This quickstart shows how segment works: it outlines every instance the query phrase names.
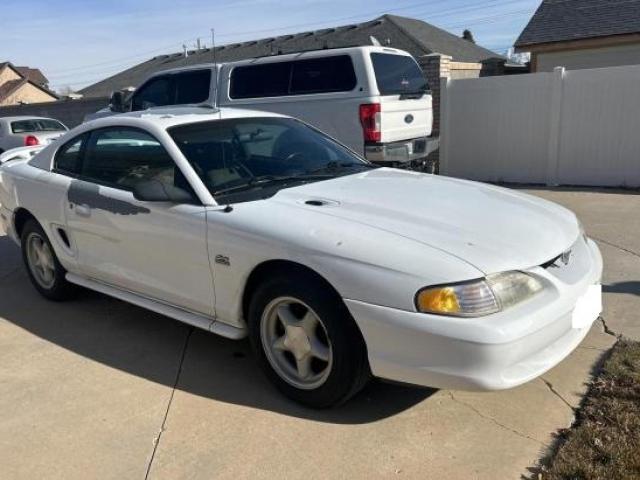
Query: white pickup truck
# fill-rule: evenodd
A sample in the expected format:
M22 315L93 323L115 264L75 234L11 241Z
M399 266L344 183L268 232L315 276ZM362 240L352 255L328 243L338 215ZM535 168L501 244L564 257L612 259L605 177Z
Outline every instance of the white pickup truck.
M422 165L428 154L438 146L437 139L430 138L433 118L431 92L421 69L413 57L405 51L379 46L369 46L319 50L249 59L231 63L196 65L155 73L130 95L119 92L113 93L110 107L87 117L87 120L122 112L144 110L173 105L203 105L261 110L292 116L303 120L337 139L370 161L388 166Z

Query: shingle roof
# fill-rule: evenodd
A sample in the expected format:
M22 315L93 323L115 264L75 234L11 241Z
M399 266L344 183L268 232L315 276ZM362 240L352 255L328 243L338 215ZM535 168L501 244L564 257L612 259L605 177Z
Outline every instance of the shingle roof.
M227 62L279 53L288 53L304 50L353 46L371 45L371 37L375 37L381 44L407 51L417 58L427 54L436 52L452 56L454 60L466 62L479 62L491 59L504 59L500 55L471 43L422 21L393 15L384 15L376 19L362 23L255 40L216 47L216 59L220 62ZM158 56L79 91L85 96L107 96L113 91L131 86L136 87L148 76L158 71L189 65L212 62L211 48L197 51L190 51L186 59L182 52Z
M27 78L37 85L44 86L48 85L48 80L40 70L36 68L32 68L25 66L16 66L15 68L23 77Z
M436 52L452 56L454 61L465 62L481 62L490 59L501 59L505 58L498 54L423 21L410 18L392 15L384 15L388 20L395 24L422 47L423 53L431 53Z
M515 46L520 48L541 43L559 42L606 36L636 33L640 32L640 0L544 0L517 40Z

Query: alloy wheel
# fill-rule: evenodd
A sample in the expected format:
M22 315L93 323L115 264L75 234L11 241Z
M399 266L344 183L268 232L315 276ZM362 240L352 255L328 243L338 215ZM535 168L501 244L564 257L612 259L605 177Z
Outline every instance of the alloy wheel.
M281 297L273 300L265 307L261 320L261 339L266 356L271 366L281 378L294 387L306 390L316 389L325 383L331 371L333 360L332 346L325 327L321 319L310 307L300 300L290 297Z
M27 257L30 270L37 283L44 289L51 289L55 282L55 263L53 253L47 241L38 233L32 232L27 239Z

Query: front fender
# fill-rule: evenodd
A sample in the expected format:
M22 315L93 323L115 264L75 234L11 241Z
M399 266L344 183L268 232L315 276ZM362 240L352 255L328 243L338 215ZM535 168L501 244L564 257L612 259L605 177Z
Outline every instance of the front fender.
M290 261L307 267L326 279L343 298L410 311L414 310L415 293L424 286L479 278L484 275L473 266L445 252L395 234L364 225L355 225L350 221L333 217L330 224L317 222L313 215L308 216L282 208L271 208L267 214L255 205L264 201L236 206L231 213L211 209L207 214L209 255L212 260L216 295L216 315L221 321L242 326L242 298L246 283L253 270L263 263L272 260ZM216 256L229 262L215 263Z

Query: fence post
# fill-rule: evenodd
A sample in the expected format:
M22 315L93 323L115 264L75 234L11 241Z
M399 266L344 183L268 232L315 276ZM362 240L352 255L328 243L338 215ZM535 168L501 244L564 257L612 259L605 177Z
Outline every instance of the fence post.
M561 125L563 93L563 87L565 72L565 67L555 67L553 72L551 94L551 112L549 126L548 157L546 185L551 186L558 186L558 175L560 144Z
M440 79L440 139L439 162L439 173L443 175L448 175L449 157L450 126L450 95L451 81L450 77L445 77Z

